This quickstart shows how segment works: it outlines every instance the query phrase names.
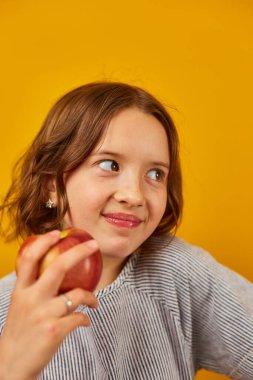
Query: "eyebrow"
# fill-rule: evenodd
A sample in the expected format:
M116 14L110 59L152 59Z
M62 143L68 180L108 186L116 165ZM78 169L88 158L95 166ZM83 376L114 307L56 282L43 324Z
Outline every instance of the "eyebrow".
M95 152L92 154L96 156L107 155L112 156L120 158L124 158L124 155L120 153L110 151L106 150L103 150ZM165 162L161 161L153 161L155 162L151 162L152 166L161 166L167 169L168 170L170 169L170 165Z

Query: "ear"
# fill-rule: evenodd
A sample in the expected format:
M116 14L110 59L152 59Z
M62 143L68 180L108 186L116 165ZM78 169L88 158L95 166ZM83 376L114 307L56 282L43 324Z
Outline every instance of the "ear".
M53 203L53 207L56 207L57 205L57 198L56 183L55 179L52 175L48 175L47 179L46 180L46 194L47 200L50 199Z

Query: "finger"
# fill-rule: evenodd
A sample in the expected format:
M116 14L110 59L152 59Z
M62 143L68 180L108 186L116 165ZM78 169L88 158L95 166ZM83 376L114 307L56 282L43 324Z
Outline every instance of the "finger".
M64 316L75 311L77 307L81 304L83 304L91 308L98 308L98 301L94 294L88 291L78 288L56 297L51 299L43 304L38 312L40 320L49 316L55 318L63 317Z
M89 318L86 314L78 313L73 313L59 319L54 319L50 321L46 324L46 328L44 331L44 338L48 338L51 342L54 342L54 345L58 345L63 341L66 336L76 328L84 326L86 327L91 326L91 322Z
M38 268L40 259L44 256L47 251L60 239L60 231L55 230L47 233L43 235L38 235L38 238L31 243L31 244L25 251L18 259L18 266L17 287L21 287L23 288L28 286L34 283L38 275Z
M94 294L86 290L84 290L79 288L71 291L62 295L58 296L59 301L62 306L62 301L64 301L65 307L65 312L64 314L73 312L80 304L83 304L91 308L97 308L98 306L98 301Z
M58 327L61 331L65 338L66 334L67 335L77 327L86 326L86 327L91 326L91 322L87 314L79 313L72 313L58 320Z
M93 240L89 240L89 241L79 244L71 248L65 252L60 254L48 267L42 274L39 279L36 285L38 291L45 295L57 295L59 291L60 286L67 272L76 265L84 259L89 256L96 251L98 247L97 243Z

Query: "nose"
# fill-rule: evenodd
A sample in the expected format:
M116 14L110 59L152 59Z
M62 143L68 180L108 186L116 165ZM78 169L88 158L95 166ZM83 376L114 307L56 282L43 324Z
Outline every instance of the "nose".
M145 199L143 191L141 188L141 186L135 183L134 182L131 186L129 182L128 184L120 186L117 190L114 195L114 199L118 202L123 203L129 207L139 207L144 205L145 203Z

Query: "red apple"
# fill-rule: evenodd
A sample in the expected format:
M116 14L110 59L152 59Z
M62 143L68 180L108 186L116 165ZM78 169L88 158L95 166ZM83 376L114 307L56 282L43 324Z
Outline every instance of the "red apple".
M93 291L98 283L102 272L102 257L100 251L98 250L79 263L67 272L59 289L59 293L64 293L74 288L82 288L86 290ZM86 231L74 228L70 228L65 230L61 231L60 240L52 247L50 249L41 260L39 268L39 276L43 273L50 264L62 253L74 246L81 243L93 239ZM32 242L39 237L36 235L32 235L26 239L20 248L16 267L18 273L19 258L27 249Z

